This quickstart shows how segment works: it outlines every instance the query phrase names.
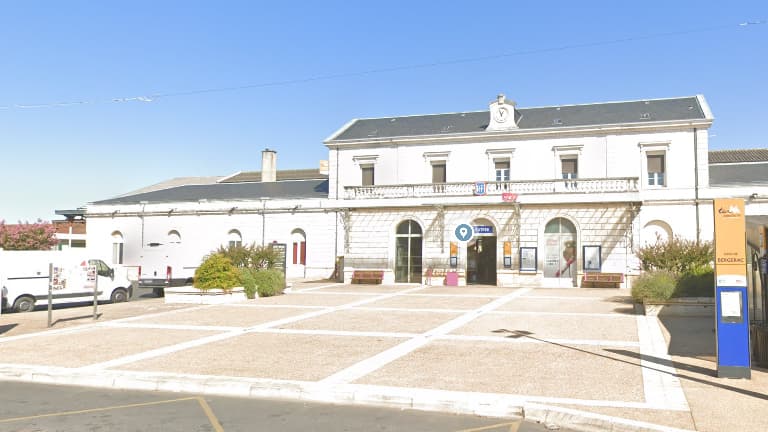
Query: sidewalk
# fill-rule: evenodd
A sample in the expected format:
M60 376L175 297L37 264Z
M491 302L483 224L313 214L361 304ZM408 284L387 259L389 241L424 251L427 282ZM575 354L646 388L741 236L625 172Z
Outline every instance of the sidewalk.
M102 316L94 323L87 307L54 310L55 327L46 330L46 311L0 315L0 379L260 397L281 397L355 404L373 404L504 417L518 416L579 430L633 430L768 431L768 371L753 369L752 380L723 380L715 376L713 319L705 318L663 318L635 316L626 291L611 289L517 289L490 287L434 287L297 283L290 294L232 305L209 306L167 305L160 299L132 303L98 306Z

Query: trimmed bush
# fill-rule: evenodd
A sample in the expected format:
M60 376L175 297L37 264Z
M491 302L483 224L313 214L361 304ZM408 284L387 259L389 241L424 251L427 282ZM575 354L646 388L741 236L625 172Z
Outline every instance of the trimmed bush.
M251 268L264 269L273 268L278 256L276 252L269 245L265 246L257 246L254 242L249 245L235 245L221 246L214 252L228 257L235 266L239 268Z
M703 241L698 242L691 240L683 239L679 237L674 238L643 247L638 250L637 255L641 262L643 270L649 271L658 270L664 270L672 272L678 275L689 274L703 267L708 266L714 259L714 252L712 243Z
M647 300L661 301L671 299L675 292L677 281L675 274L671 272L662 270L645 273L639 276L637 280L632 284L631 295L636 301L643 302Z
M240 283L240 275L237 269L232 263L230 259L223 255L218 253L213 253L207 257L195 271L194 286L201 290L206 290L216 288L222 289L226 292L229 291Z
M714 297L715 285L714 271L709 265L691 269L691 271L679 277L674 295L674 297Z
M257 289L257 280L255 275L258 271L256 269L248 268L242 268L238 270L240 270L241 282L244 289L245 294L248 299L253 299L256 297Z
M254 271L252 274L255 281L257 291L260 297L268 297L282 294L285 286L285 280L281 271L273 269L261 269L263 270Z

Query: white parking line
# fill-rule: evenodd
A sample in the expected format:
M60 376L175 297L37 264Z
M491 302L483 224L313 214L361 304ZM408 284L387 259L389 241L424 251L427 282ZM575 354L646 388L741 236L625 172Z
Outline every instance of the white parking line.
M525 311L503 310L501 311L495 311L489 312L489 314L502 315L533 315L537 316L546 315L561 316L584 317L595 317L618 318L634 319L634 315L625 315L614 313L591 313L569 312L558 312L536 311Z
M435 337L445 335L475 319L485 313L501 306L531 290L530 288L524 288L506 295L496 300L464 314L420 335L362 361L350 367L340 371L320 381L320 385L333 385L352 382L370 373L399 358L404 356L425 345Z
M239 336L247 332L257 332L261 330L319 316L341 310L349 309L358 306L380 300L423 289L425 287L420 286L392 293L387 293L374 298L369 298L338 306L330 307L268 322L251 327L209 336L144 352L134 354L111 360L82 367L78 370L94 370L105 369L119 366L165 355L215 342L217 342Z
M341 286L345 284L341 283L332 283L334 284L329 284L316 287L302 289L296 290L292 290L291 294L298 293L304 293L327 288Z
M653 316L636 316L640 345L640 353L644 392L647 403L670 409L689 409L688 404L675 368L669 365L662 364L662 362L671 364L672 360L667 353L667 346L657 318Z

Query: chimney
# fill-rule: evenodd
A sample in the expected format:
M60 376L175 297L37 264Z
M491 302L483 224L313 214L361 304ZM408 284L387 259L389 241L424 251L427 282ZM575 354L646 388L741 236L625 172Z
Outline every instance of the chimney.
M273 150L266 148L262 153L261 182L276 182L276 156L277 152Z
M328 160L320 160L319 167L319 173L322 175L328 175L329 173L329 165Z

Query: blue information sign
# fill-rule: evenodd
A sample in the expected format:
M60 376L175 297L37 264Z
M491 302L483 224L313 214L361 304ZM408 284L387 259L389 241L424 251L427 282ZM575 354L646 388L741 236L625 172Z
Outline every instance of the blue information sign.
M467 224L461 224L456 227L454 234L455 233L456 238L460 241L468 241L472 238L473 231L472 227Z
M479 181L475 183L474 195L486 195L486 182L482 181Z
M473 229L475 234L492 234L493 232L493 227L491 226L474 226Z

